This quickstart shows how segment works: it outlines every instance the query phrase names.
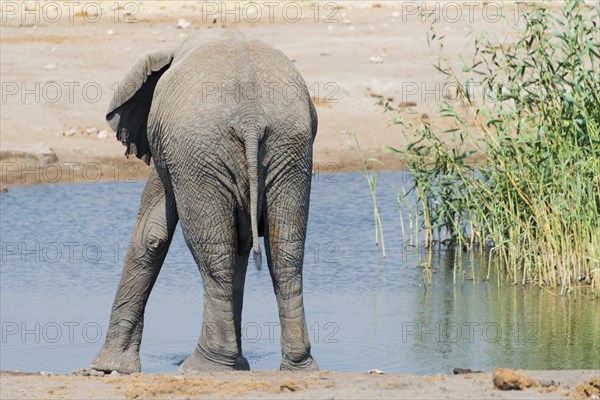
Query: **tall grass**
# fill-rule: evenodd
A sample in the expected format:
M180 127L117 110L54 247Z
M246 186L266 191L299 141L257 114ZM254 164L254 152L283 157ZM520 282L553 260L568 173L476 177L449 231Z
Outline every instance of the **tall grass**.
M579 286L600 286L600 43L598 39L600 6L585 5L581 0L569 0L558 13L539 8L527 12L518 37L512 41L501 41L489 35L476 37L473 61L457 69L452 59L442 56L436 67L457 90L457 101L443 100L438 115L439 125L405 111L399 111L393 122L407 127L409 143L404 150L388 149L404 158L414 177L410 191L416 193L426 247L441 244L488 252L512 282L560 288L569 291ZM475 87L479 87L485 95L484 101L477 101ZM430 43L443 43L433 32L428 39Z

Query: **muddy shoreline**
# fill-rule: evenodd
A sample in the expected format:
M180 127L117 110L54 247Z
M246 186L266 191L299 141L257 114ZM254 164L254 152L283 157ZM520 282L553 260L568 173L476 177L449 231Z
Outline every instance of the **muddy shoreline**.
M133 157L117 156L83 157L60 158L52 150L40 151L35 149L19 150L0 150L0 186L7 188L11 186L50 184L110 182L125 183L137 182L147 178L149 169L145 163ZM338 173L362 171L364 167L357 153L355 157L341 158L331 162L327 159L315 159L313 163L313 173L331 177ZM376 165L377 171L404 171L406 166L396 155L381 153L377 158L383 163ZM369 168L374 165L369 162Z
M534 384L529 388L523 380L516 383L523 386L521 390L501 390L495 386L499 371L457 375L422 376L399 374L386 375L373 372L355 372L351 373L323 371L311 373L272 371L232 372L212 372L190 375L168 374L135 374L127 376L80 376L0 371L1 380L0 397L6 399L44 398L49 399L157 399L212 398L261 399L282 398L286 399L381 398L392 398L431 399L435 398L468 399L498 398L505 399L553 399L566 398L577 399L592 398L596 387L591 384L600 380L600 370L548 371L535 371L519 372L530 378ZM513 374L517 371L506 370Z

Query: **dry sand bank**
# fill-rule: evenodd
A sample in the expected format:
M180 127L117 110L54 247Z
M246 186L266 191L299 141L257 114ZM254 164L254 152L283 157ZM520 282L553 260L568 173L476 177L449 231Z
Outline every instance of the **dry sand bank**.
M263 399L356 399L377 398L396 399L400 398L413 399L556 399L567 398L578 399L593 398L600 388L589 383L600 385L600 371L527 371L535 386L521 390L503 391L495 388L493 381L499 374L486 373L455 375L418 376L410 375L380 375L364 373L319 372L313 373L295 373L271 371L203 373L198 375L138 374L127 376L83 377L70 375L48 376L20 374L5 371L0 374L1 381L0 398L5 399L161 399L210 398ZM524 385L525 380L519 379L517 384Z
M388 97L393 106L412 104L417 112L432 115L448 91L432 64L437 61L438 51L427 46L426 35L430 25L406 3L385 1L321 3L299 2L291 9L263 7L254 11L240 2L237 12L228 12L221 3L210 3L218 8L209 8L201 2L129 2L135 6L118 9L109 7L115 2L99 1L100 8L81 2L72 9L64 8L60 19L40 2L11 2L17 9L4 10L0 40L1 78L3 87L0 132L1 181L9 184L109 180L115 179L115 170L122 171L116 179L133 176L143 178L147 173L146 167L122 156L124 149L114 138L104 120L104 115L112 96L112 88L144 52L155 49L176 47L191 33L219 26L239 29L249 37L261 39L285 52L303 75L316 101L320 124L314 152L315 169L333 171L355 170L361 166L360 159L347 145L348 133L355 132L368 152L385 161L384 169L398 169L403 167L397 157L380 151L383 146L401 147L406 141L399 126L387 126L394 115L378 103L380 96ZM464 6L458 19L443 7L437 11L442 21L439 29L446 35L447 54L469 54L467 33L471 29L504 35L508 32L504 24L492 21L485 3L474 5ZM514 15L515 9L505 2L505 15ZM180 17L190 24L184 29L178 29ZM48 159L38 150L45 149L54 155Z

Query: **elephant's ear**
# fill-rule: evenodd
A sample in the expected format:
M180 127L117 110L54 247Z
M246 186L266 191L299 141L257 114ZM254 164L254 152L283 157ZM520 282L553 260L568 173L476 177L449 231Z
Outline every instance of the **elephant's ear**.
M317 114L316 109L312 100L313 99L309 99L309 108L311 120L311 127L313 143L316 137L317 132L318 128L318 118Z
M156 85L163 74L170 66L174 55L175 50L163 50L147 53L137 62L120 83L114 95L106 116L107 123L116 133L117 138L126 148L126 156L134 155L149 164L151 155L147 135L147 127L148 117Z

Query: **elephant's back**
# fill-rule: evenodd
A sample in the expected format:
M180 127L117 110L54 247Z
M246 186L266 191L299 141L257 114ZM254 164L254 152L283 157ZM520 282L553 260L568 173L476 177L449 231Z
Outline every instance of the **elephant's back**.
M157 85L149 122L154 126L159 126L174 136L220 135L232 129L240 136L238 127L248 123L274 127L294 123L302 130L306 128L314 130L315 116L306 84L290 60L280 51L258 40L248 40L238 32L222 30L209 34L194 35L187 39L175 55L174 61Z
M178 100L182 102L191 97L201 99L201 103L196 105L207 111L213 108L225 106L230 109L258 102L269 111L294 107L293 103L304 102L310 98L304 81L289 58L280 51L259 40L248 40L239 32L232 30L212 30L189 37L175 54L174 61L169 69L161 79L157 88L157 96L166 96L169 102Z

